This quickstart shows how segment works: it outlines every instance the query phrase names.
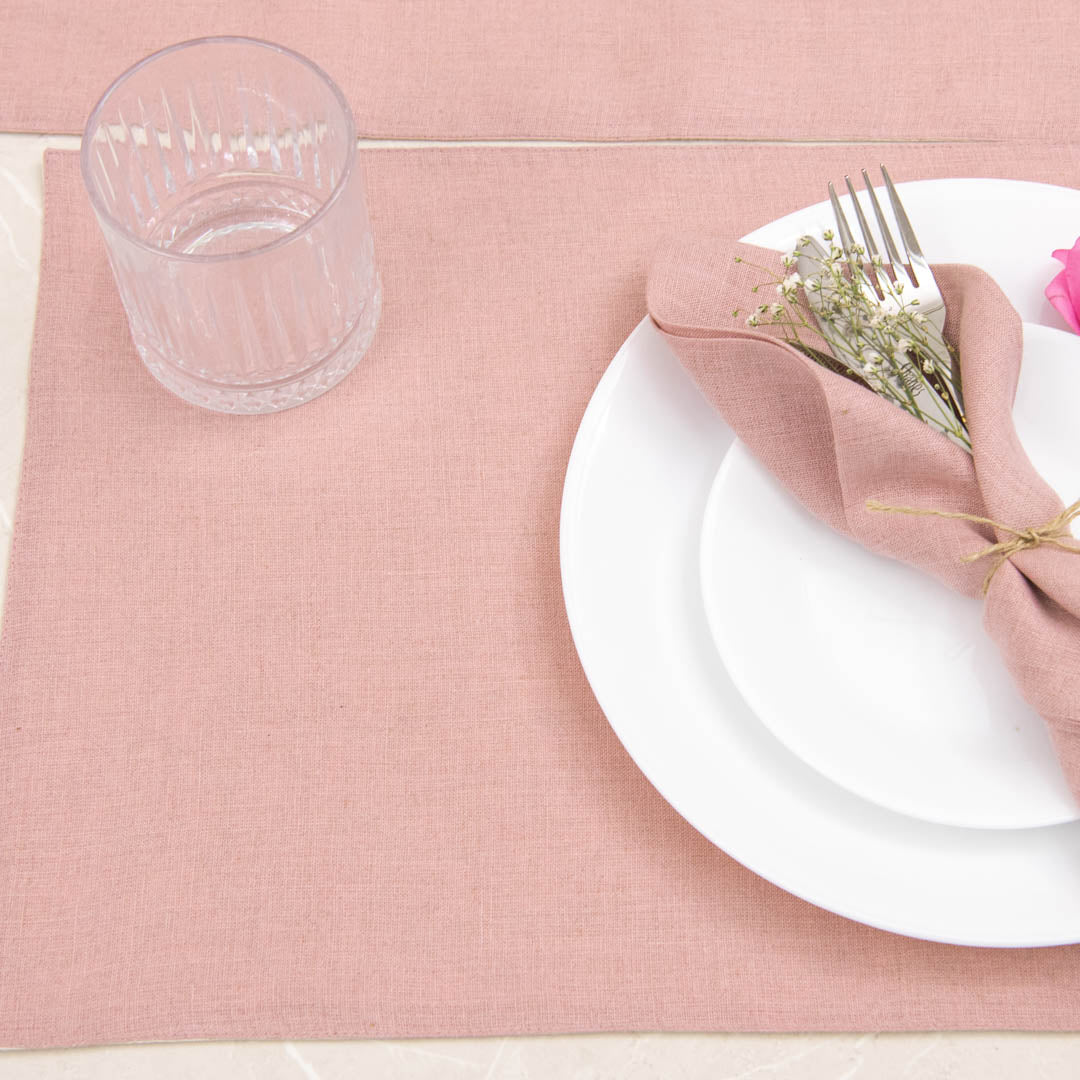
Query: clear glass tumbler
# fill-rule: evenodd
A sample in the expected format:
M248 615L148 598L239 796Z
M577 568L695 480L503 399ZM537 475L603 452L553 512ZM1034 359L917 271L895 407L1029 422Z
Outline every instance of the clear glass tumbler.
M380 291L351 112L340 90L322 70L300 55L272 44L236 36L186 42L153 54L119 77L92 111L81 146L82 171L138 351L153 376L185 400L215 410L238 413L270 412L307 402L338 383L368 350L379 317Z

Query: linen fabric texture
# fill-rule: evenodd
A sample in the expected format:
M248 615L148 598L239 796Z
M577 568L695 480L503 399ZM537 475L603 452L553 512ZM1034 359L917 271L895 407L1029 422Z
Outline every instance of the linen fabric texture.
M343 87L362 135L399 138L674 139L678 138L984 140L1072 138L1080 81L1075 58L1080 9L1072 0L1007 5L994 0L910 0L900 9L890 0L792 2L788 0L637 0L633 4L571 0L313 0L301 7L291 0L186 0L176 5L125 0L90 5L69 0L6 0L0 7L0 130L80 133L95 101L116 76L151 52L197 36L236 34L277 41L315 60Z

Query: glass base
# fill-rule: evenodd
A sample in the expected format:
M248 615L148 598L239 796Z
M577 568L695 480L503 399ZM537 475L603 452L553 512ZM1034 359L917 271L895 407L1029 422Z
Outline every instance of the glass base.
M248 387L224 385L195 378L137 342L137 347L147 369L167 389L187 402L214 411L237 414L256 414L276 412L303 404L321 395L336 385L354 368L370 347L379 319L381 307L381 282L376 278L375 289L362 318L339 347L316 365L285 381Z

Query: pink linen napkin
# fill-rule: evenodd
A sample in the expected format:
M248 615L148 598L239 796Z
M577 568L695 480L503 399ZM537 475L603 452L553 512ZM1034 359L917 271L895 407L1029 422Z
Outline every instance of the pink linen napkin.
M963 556L1012 538L1008 533L971 521L870 511L867 501L971 514L1019 528L1042 526L1061 512L1062 502L1032 467L1017 437L1011 416L1022 356L1021 320L993 280L976 267L957 265L934 268L948 308L947 337L959 350L972 454L863 386L821 367L765 328L752 332L733 310L747 305L763 274L747 265L774 266L782 277L778 253L697 238L670 244L659 257L649 281L649 311L702 390L753 453L812 514L869 549L928 571L956 591L978 597L992 561L963 562ZM1013 555L994 573L985 599L984 622L1025 698L1045 718L1071 789L1080 798L1080 557L1045 544Z

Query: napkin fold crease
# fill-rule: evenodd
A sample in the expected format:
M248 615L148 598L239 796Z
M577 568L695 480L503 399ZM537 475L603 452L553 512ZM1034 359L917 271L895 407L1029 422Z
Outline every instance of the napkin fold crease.
M671 241L658 253L649 279L649 313L704 394L750 450L795 498L822 521L873 551L921 568L962 594L979 598L989 564L962 558L1011 535L972 521L880 513L867 510L867 500L972 514L1020 528L1042 525L1062 511L1063 503L1032 466L1016 435L1011 416L1024 345L1021 320L995 282L979 268L957 264L933 267L948 308L946 335L959 351L972 454L907 413L853 381L825 369L783 341L770 326L749 330L744 319L760 300L752 290L765 279L762 266L783 277L779 253L703 236ZM1080 557L1046 545L1016 553L996 573L984 603L984 623L1025 699L1045 720L1072 792L1080 801Z

